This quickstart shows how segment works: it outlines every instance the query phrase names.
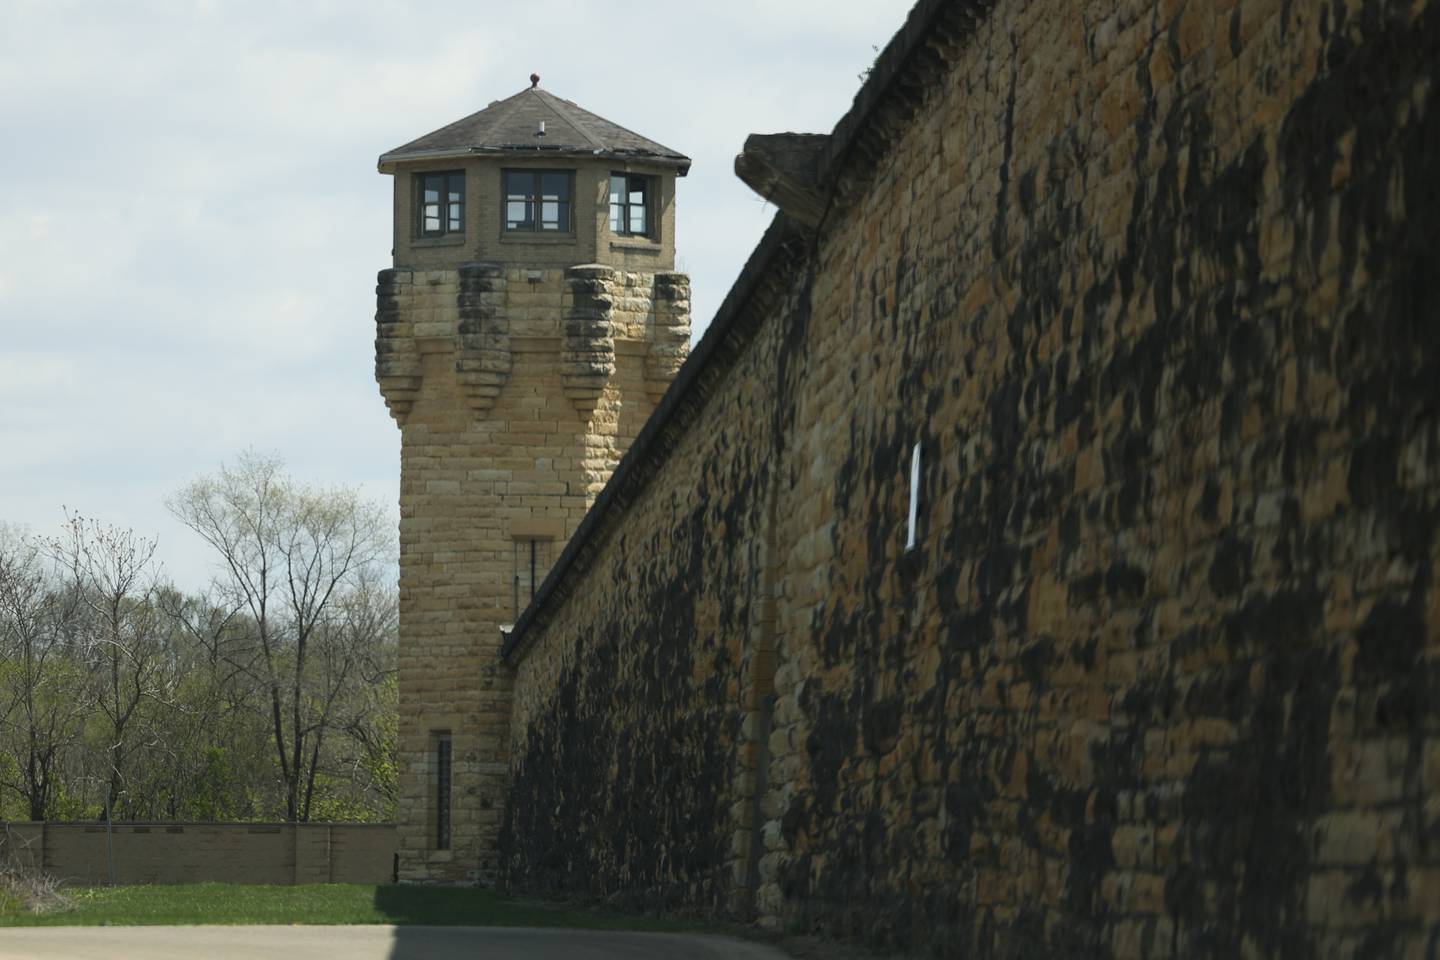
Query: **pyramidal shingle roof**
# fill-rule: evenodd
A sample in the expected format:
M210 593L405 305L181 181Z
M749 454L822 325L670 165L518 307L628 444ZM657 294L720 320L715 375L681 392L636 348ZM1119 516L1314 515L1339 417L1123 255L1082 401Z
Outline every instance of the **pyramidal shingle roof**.
M690 165L689 158L535 86L382 154L378 165L383 172L392 172L397 161L472 155L485 156L543 155L611 157L646 160L676 168L683 177Z

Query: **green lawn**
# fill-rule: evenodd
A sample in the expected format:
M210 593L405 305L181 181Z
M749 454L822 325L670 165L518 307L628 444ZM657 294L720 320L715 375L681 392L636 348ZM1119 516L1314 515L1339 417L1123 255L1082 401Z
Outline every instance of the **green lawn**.
M491 890L383 885L324 885L270 886L200 884L188 885L66 889L71 908L37 916L25 910L18 902L0 897L0 926L252 924L383 924L488 925L672 931L705 929L699 924L580 909L514 898Z

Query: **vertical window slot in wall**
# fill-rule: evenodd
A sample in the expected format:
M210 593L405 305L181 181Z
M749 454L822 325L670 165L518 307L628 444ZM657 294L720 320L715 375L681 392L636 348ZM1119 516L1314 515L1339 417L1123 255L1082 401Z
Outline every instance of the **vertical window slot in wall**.
M513 616L518 620L521 613L533 598L549 568L551 540L535 538L531 539L518 539L513 542Z
M436 809L435 814L436 834L435 841L437 850L448 850L451 846L451 799L452 761L452 744L451 735L447 732L440 732L435 735L436 783Z
M910 476L910 489L906 549L910 550L915 548L917 544L917 535L920 481L922 451L921 444L917 442L912 449Z

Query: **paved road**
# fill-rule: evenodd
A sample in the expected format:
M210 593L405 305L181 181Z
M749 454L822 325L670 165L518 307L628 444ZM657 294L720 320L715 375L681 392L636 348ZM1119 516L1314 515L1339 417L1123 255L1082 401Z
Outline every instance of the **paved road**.
M287 958L332 958L346 960L623 960L784 960L785 955L772 947L715 936L516 928L380 926L232 926L152 927L77 927L0 929L0 960L281 960Z

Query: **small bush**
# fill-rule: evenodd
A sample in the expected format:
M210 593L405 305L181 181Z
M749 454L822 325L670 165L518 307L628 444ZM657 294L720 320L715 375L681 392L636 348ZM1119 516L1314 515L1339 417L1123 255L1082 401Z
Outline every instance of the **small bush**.
M59 912L70 908L73 902L61 889L61 882L43 872L26 844L20 841L7 827L0 839L0 915L19 912L26 912L37 915Z
M0 866L0 913L18 909L37 915L59 912L69 909L72 905L69 897L63 892L59 881L45 874L21 870L6 866Z

